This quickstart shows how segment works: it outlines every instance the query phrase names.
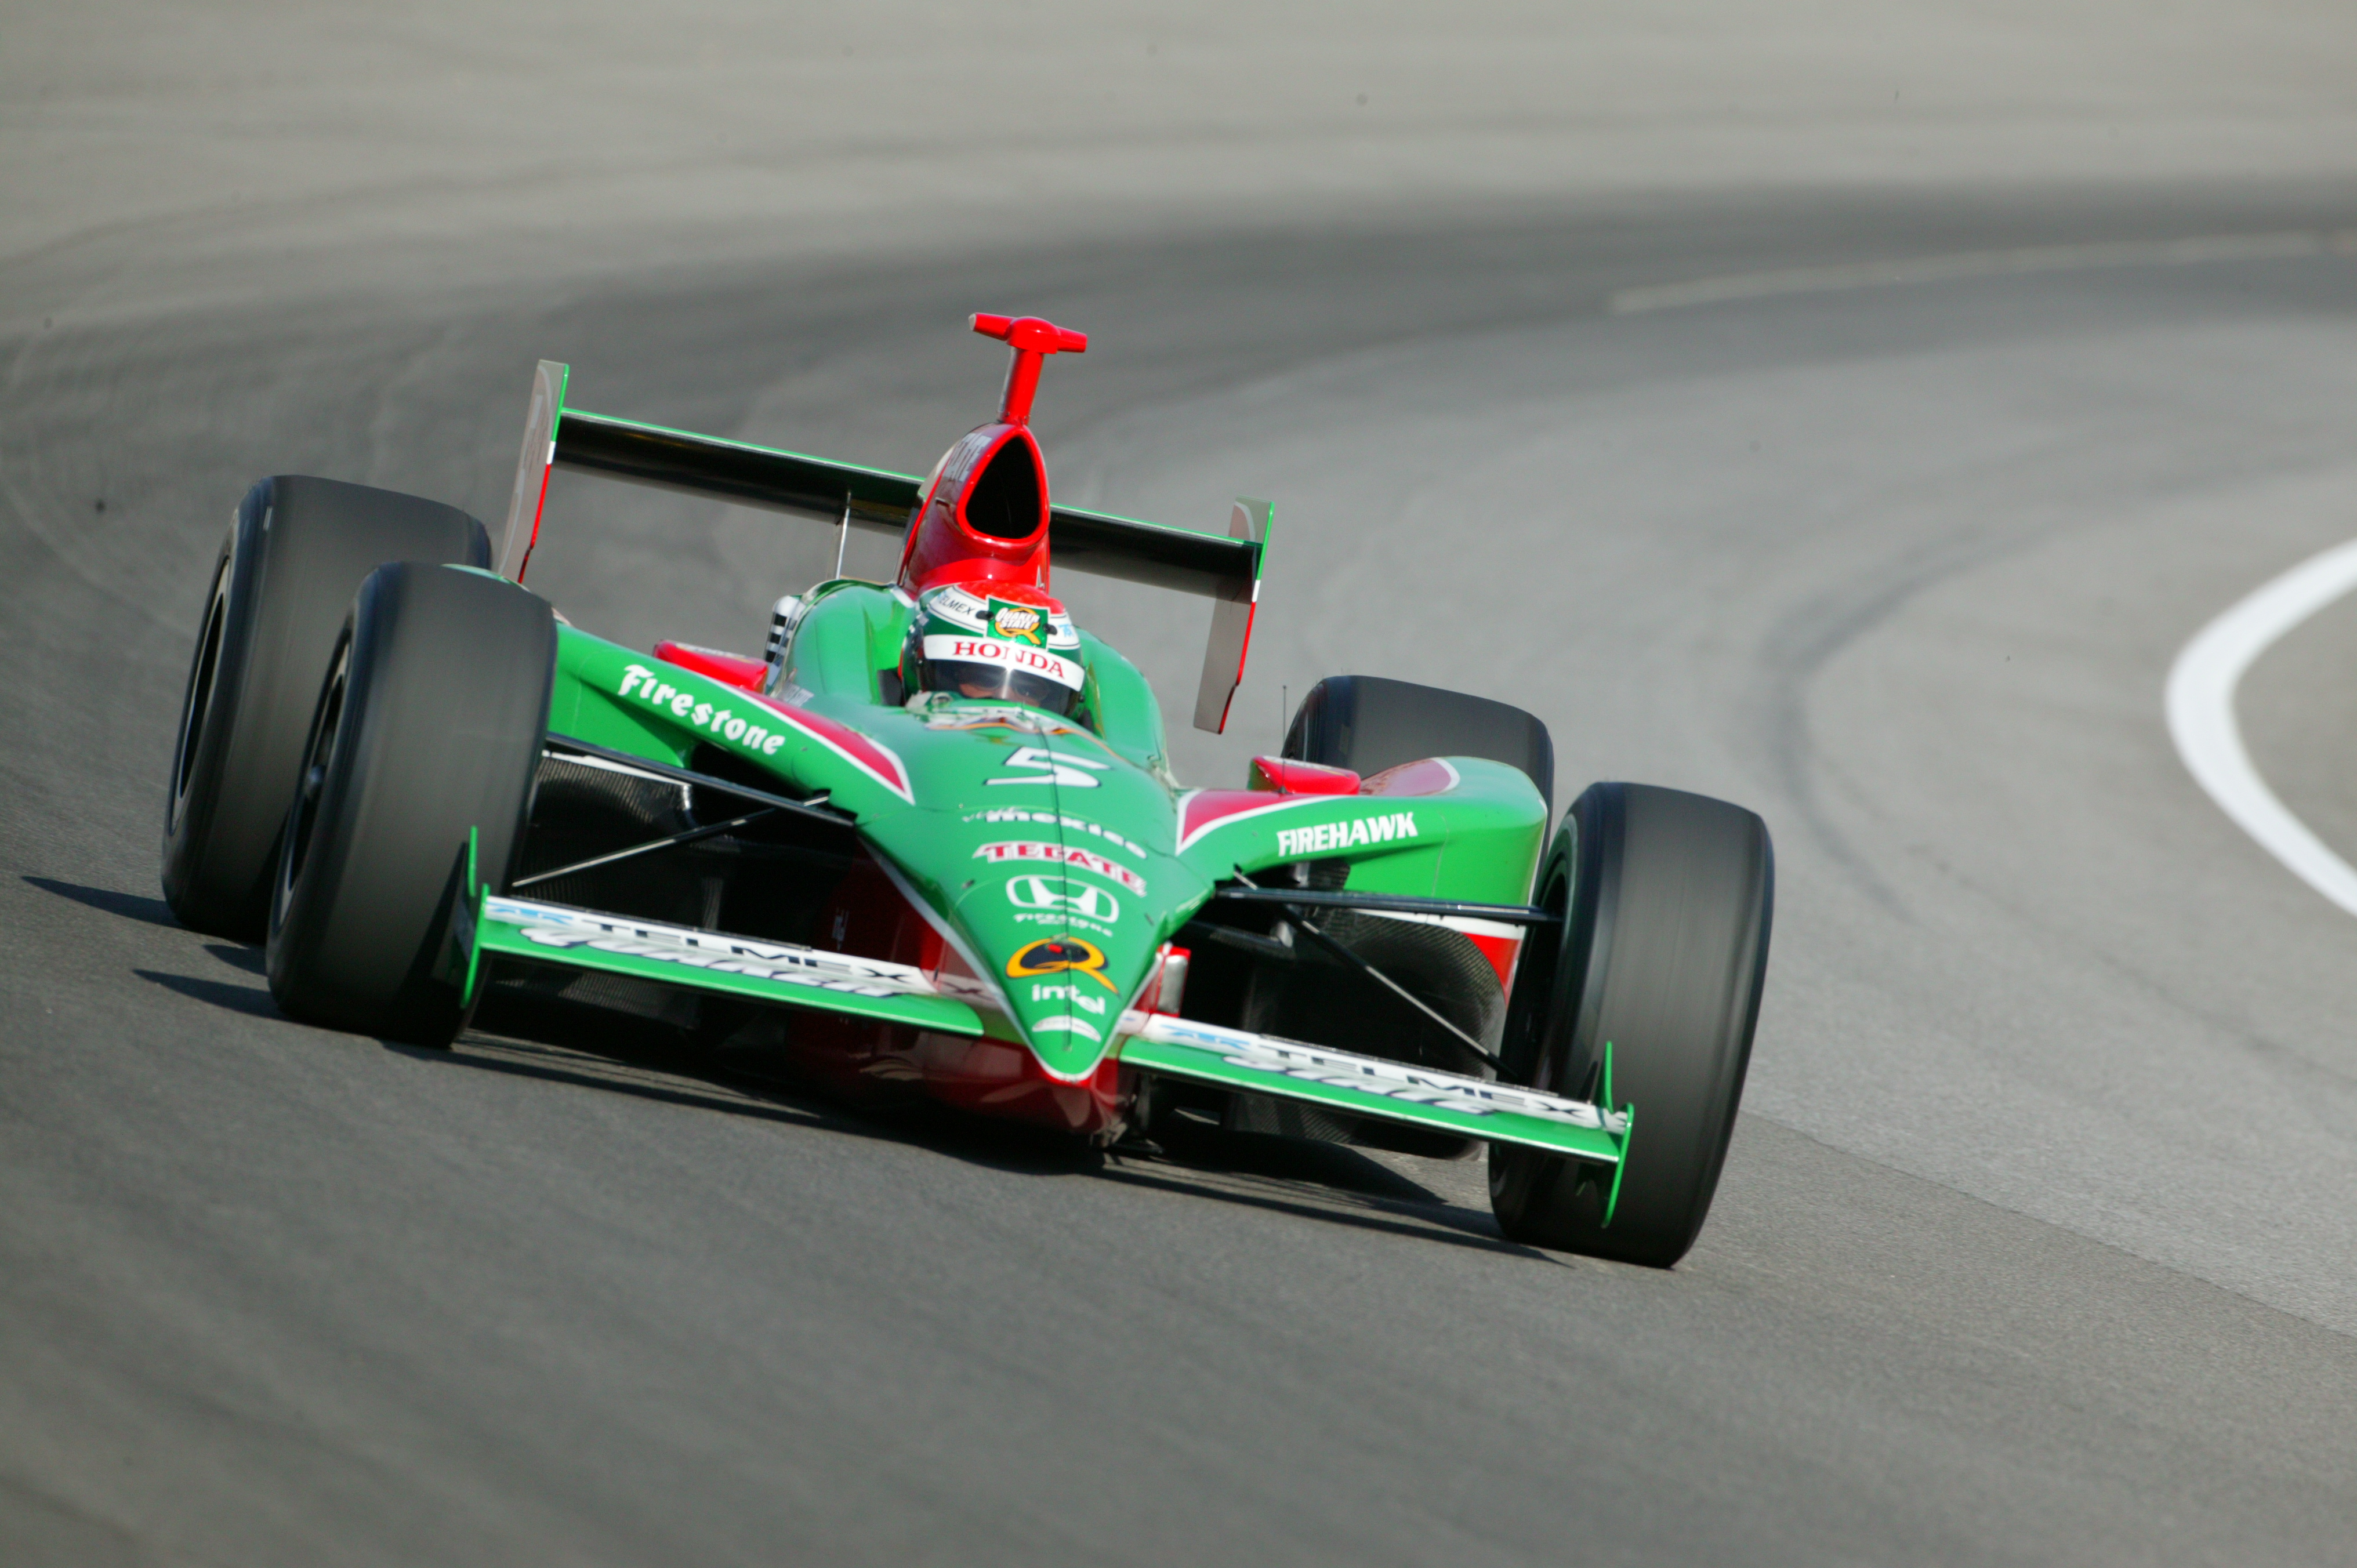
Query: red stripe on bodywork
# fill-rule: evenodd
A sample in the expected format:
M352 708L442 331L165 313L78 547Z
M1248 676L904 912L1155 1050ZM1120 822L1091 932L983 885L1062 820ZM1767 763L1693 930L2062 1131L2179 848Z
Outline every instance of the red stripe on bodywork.
M666 640L654 644L653 653L657 659L737 688L758 693L766 679L768 667L762 660L730 652Z
M1348 769L1286 758L1255 756L1251 762L1252 791L1286 794L1351 795L1360 792L1361 781L1360 774Z
M516 582L521 585L527 572L533 551L535 547L545 504L554 450L554 442L553 433L549 449L549 460L544 466L534 510L532 528L523 554L518 564Z
M1322 795L1273 796L1265 790L1197 790L1182 798L1178 848L1182 853L1209 831L1251 816L1311 805L1333 805L1336 797Z
M857 731L837 722L755 693L754 700L912 805L913 793L905 766L893 751Z
M1461 776L1450 764L1439 758L1426 758L1396 766L1368 778L1361 787L1360 793L1372 796L1426 796L1445 793L1458 787Z

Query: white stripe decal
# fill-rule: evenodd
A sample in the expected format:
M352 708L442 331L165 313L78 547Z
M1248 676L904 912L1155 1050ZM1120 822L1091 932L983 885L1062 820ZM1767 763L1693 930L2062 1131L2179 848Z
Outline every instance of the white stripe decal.
M1428 1069L1166 1015L1132 1012L1123 1015L1117 1032L1150 1041L1216 1053L1232 1066L1267 1075L1322 1083L1478 1116L1505 1111L1555 1122L1622 1135L1630 1130L1627 1110L1609 1111L1589 1103L1510 1084Z
M485 898L481 913L486 920L520 928L529 940L554 949L585 945L609 951L866 995L938 995L920 971L911 966L823 951L797 944L770 942L491 895Z
M2283 805L2257 772L2241 738L2233 705L2241 677L2261 654L2300 623L2357 587L2357 540L2319 553L2260 587L2209 624L2179 652L2167 682L2166 708L2170 736L2191 775L2226 815L2293 873L2341 909L2357 915L2357 872Z

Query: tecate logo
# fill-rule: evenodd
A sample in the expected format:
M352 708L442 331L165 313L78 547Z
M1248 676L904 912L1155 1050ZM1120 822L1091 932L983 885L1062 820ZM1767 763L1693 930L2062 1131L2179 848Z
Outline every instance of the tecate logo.
M1315 826L1277 831L1278 854L1286 855L1310 855L1418 837L1414 812L1401 812Z
M1031 910L1065 911L1099 922L1110 922L1118 918L1120 907L1117 898L1103 889L1069 878L1034 875L1014 877L1006 886L1007 898L1018 908Z
M1082 847L1043 841L997 841L978 846L974 856L994 863L1028 861L1074 866L1120 885L1134 895L1144 896L1147 890L1145 878L1127 867Z

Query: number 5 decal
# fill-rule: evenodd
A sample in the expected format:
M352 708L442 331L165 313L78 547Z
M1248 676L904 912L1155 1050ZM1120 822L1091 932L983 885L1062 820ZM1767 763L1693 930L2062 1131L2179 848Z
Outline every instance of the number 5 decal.
M1089 770L1103 771L1110 764L1065 754L1053 753L1042 747L1024 746L1014 752L1006 763L1008 768L1028 770L1020 776L993 778L986 782L993 786L1049 783L1067 788L1095 788L1099 782Z

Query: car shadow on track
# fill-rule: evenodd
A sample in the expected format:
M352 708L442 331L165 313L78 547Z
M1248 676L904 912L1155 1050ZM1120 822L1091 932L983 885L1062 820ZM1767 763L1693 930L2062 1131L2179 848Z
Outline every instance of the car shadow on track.
M44 876L26 875L19 879L38 890L124 919L175 931L186 930L163 899ZM137 978L193 999L252 1017L283 1019L266 989L149 969L133 969ZM262 950L227 942L208 942L204 950L231 968L258 976L264 972Z
M287 1022L265 987L231 983L145 969L135 969L131 972L140 979L190 998L231 1011L276 1022Z
M1259 1168L1250 1180L1239 1181L1235 1162L1186 1157L1142 1164L1125 1159L1105 1173L1109 1178L1179 1196L1213 1199L1274 1212L1548 1262L1561 1262L1551 1254L1505 1240L1488 1212L1457 1205L1349 1148L1314 1144L1285 1152L1290 1157L1253 1160Z
M26 875L20 880L43 891L120 917L171 929L184 929L163 899L73 883L49 877Z
M447 1051L380 1039L381 1047L425 1064L457 1066L909 1146L1007 1173L1045 1176L1086 1176L1142 1188L1545 1261L1562 1261L1503 1239L1487 1210L1451 1199L1385 1163L1347 1146L1201 1129L1163 1149L1132 1144L1102 1151L1054 1133L977 1118L931 1102L852 1107L800 1080L763 1070L759 1057L735 1058L661 1025L589 1008L495 1015ZM256 1019L289 1024L265 987L135 968L137 978L199 1002ZM50 878L25 876L41 890L122 918L181 930L164 900ZM261 948L211 940L204 950L227 968L260 978L266 969Z
M705 1110L791 1123L810 1130L911 1147L1002 1172L1041 1176L1092 1176L1133 1187L1556 1263L1553 1255L1504 1240L1488 1211L1458 1204L1359 1150L1340 1145L1202 1130L1161 1149L1094 1149L1066 1135L965 1114L929 1101L851 1106L798 1079L763 1070L759 1057L736 1058L664 1026L593 1010L536 1008L487 1016L449 1052L387 1046L420 1060L524 1077Z

